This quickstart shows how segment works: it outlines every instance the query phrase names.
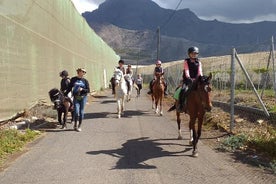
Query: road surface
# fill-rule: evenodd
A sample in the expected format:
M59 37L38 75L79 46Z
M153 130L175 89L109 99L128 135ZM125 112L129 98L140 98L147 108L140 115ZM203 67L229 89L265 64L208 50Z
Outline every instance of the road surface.
M188 144L188 130L183 128L184 140L176 140L177 134L177 126L175 121L170 114L164 112L164 116L159 116L153 113L150 100L144 91L140 98L133 98L130 102L126 103L126 109L125 113L121 119L117 119L116 110L116 104L114 98L108 91L103 95L96 96L90 104L86 106L85 117L82 128L82 132L77 132L70 129L64 130L56 129L47 131L45 136L27 152L14 161L10 166L0 173L0 184L23 184L27 183L44 184L53 184L57 183L72 184L166 184L196 184L200 183L205 184L240 184L273 183L272 179L260 178L240 171L230 159L222 153L218 153L199 141L199 158L191 157L192 149ZM69 128L73 127L69 124Z

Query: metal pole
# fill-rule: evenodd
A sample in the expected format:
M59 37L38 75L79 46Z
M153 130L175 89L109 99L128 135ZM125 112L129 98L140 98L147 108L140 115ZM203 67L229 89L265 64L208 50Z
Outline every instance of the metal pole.
M250 84L253 89L254 92L257 97L257 98L263 109L267 117L271 116L270 115L261 99L253 83L243 65L240 59L237 54L237 52L235 52L235 57L239 63L246 77Z
M263 93L266 88L269 74L269 66L271 58L272 48L270 50L267 66L266 68L267 72L265 78L264 84L263 88L261 92L261 99L263 97Z
M274 47L274 38L272 35L272 40L271 51L271 55L273 67L273 84L275 95L276 98L276 79L275 66L275 62Z
M235 48L232 49L231 62L231 76L230 80L231 86L231 98L230 115L230 132L234 131L233 130L234 125L235 127L234 111L234 107L235 91L235 51L236 53Z
M160 27L158 27L157 30L157 60L159 60L160 56Z

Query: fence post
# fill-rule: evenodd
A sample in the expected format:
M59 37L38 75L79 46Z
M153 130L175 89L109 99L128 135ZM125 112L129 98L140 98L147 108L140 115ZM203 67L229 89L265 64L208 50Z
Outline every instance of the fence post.
M231 76L230 80L231 86L231 97L230 114L230 132L232 132L234 125L235 127L234 112L234 108L235 92L235 51L236 53L235 48L232 49L231 62Z
M275 62L274 47L274 38L272 35L272 40L271 51L271 55L273 66L273 85L275 96L276 98L276 78L275 74L276 76L275 71Z

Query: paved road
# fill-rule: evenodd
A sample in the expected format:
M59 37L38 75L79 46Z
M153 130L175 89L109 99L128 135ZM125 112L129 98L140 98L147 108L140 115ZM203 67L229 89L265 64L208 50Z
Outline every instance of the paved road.
M48 131L46 136L18 159L8 168L4 171L0 173L0 184L21 184L25 183L46 184L58 183L75 184L110 184L178 184L195 183L214 184L218 183L223 184L245 184L258 183L261 181L252 176L243 174L222 154L217 153L201 143L199 143L199 157L195 158L191 157L192 150L188 143L188 134L187 130L182 130L185 135L185 140L176 140L177 134L176 123L166 111L162 117L156 115L152 112L151 103L146 95L144 95L138 99L133 98L131 102L127 103L125 115L121 119L117 119L115 113L116 105L112 96L108 94L107 96L99 96L93 100L93 102L87 106L86 111L85 119L83 123L82 132L54 130ZM264 178L262 183L267 183Z

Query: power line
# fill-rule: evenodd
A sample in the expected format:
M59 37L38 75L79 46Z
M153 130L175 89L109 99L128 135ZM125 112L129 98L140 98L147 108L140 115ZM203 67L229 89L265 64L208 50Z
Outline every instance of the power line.
M171 15L167 20L168 21L164 22L164 23L161 27L160 25L160 30L162 28L169 23L175 14L177 9L178 9L181 4L183 0L180 0L178 4L175 9Z

